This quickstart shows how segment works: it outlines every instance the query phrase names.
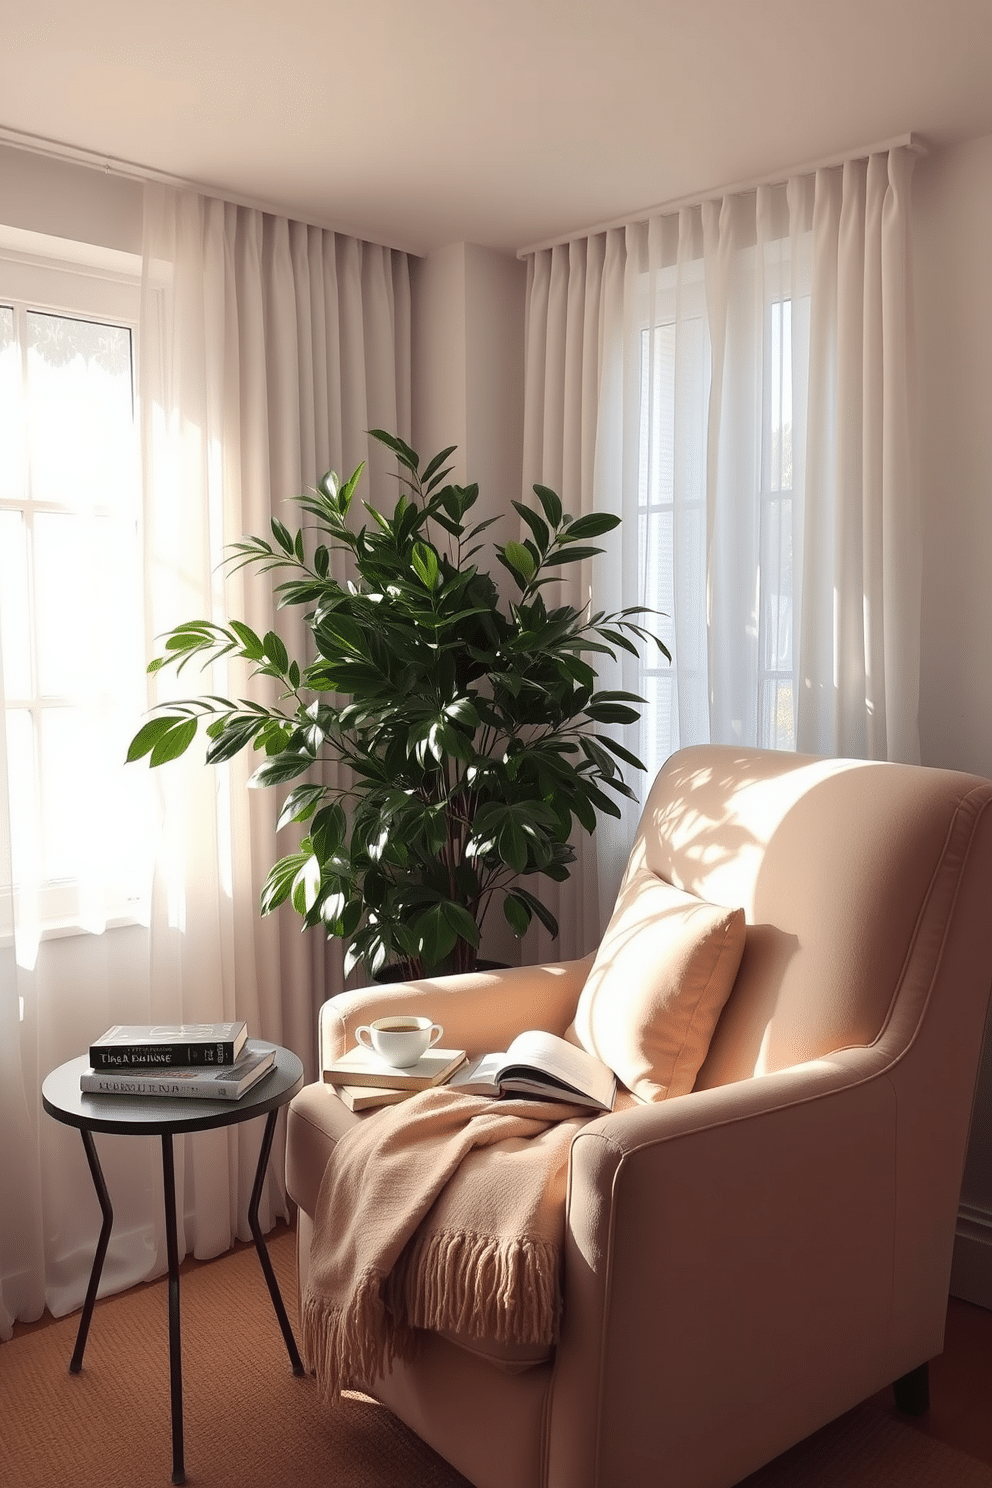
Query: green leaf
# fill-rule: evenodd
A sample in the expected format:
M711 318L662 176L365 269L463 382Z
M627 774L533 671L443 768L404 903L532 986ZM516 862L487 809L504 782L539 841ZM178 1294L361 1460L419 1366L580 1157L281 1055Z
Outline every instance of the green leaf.
M322 807L313 818L310 834L311 841L314 853L322 863L328 862L341 848L345 841L347 833L347 820L343 809L339 803L334 802L328 806Z
M282 675L286 673L289 663L289 658L285 645L275 631L268 631L264 638L264 653Z
M263 886L260 897L260 913L266 915L271 912L289 897L298 872L308 856L302 853L296 853L279 860L271 869Z
M515 936L520 939L526 932L530 925L532 916L529 907L524 904L522 900L513 894L509 894L504 897L503 907L504 916L509 924Z
M563 511L561 501L555 492L546 486L535 484L533 488L541 503L543 509L552 528L557 529L562 521Z
M307 755L302 755L295 752L282 752L268 758L260 765L249 779L248 783L249 787L263 787L285 783L300 776L310 768L312 761Z
M533 533L538 548L542 556L546 553L550 544L550 534L547 524L534 512L520 501L513 501L513 505Z
M481 719L477 708L470 697L459 697L446 706L444 711L446 716L464 727L474 730L481 726Z
M536 572L537 564L531 551L521 543L511 541L506 544L502 551L509 566L526 581L530 580Z
M637 710L622 704L606 703L601 703L594 700L587 705L585 712L587 717L597 722L609 724L625 724L638 722L640 715Z
M601 548L588 546L554 549L545 560L545 567L558 566L572 562L576 562L591 558L603 552Z
M300 916L308 914L316 902L321 884L321 867L313 853L307 855L294 878L291 889L293 907Z
M213 741L207 750L205 759L208 764L222 763L240 752L258 733L264 726L265 720L258 716L246 718L243 714L212 724L207 731Z
M294 551L293 539L286 526L279 519L272 517L270 521L271 529L279 545L288 555L292 555Z
M347 515L354 494L365 468L365 463L363 460L337 493L337 505L342 517Z
M518 821L510 817L500 829L497 839L497 848L502 861L519 873L526 871L528 856L528 845L527 836Z
M440 908L442 916L458 938L477 948L480 943L480 931L474 918L464 906L451 900L441 902Z
M233 619L229 624L229 628L238 638L245 656L250 660L262 660L265 654L263 643L254 631L249 626Z
M602 512L595 512L580 517L571 522L559 536L559 541L566 542L595 538L615 529L621 523L618 515Z
M291 822L303 822L310 818L326 792L326 786L313 784L305 784L295 788L287 797L277 818L276 827L277 831Z
M600 734L596 737L600 745L610 751L633 768L643 771L646 767L640 759L624 746L620 744L607 735Z
M413 548L411 560L412 566L427 589L433 592L438 587L439 573L438 556L434 549L426 544L417 541Z
M618 774L618 768L611 756L600 744L596 738L589 736L582 736L579 741L582 750L588 760L597 770L601 776L611 780Z
M447 459L454 453L457 447L453 445L442 450L431 459L421 474L421 480L425 486L438 472Z
M519 898L537 917L552 936L557 939L559 931L558 923L555 917L539 899L523 887L516 885L513 891L513 897ZM563 871L561 878L567 877L567 871ZM558 874L550 874L551 877L558 877Z
M369 429L368 434L390 449L400 461L416 475L419 465L419 456L399 437L378 429Z
M130 764L151 751L161 738L182 721L174 715L164 715L152 719L142 726L130 742L125 761Z
M453 949L457 938L457 933L445 917L442 904L437 903L415 920L413 928L420 945L423 958L426 965L432 968L438 966Z
M156 741L151 750L149 762L152 767L166 763L182 755L193 741L197 731L197 719L178 721Z

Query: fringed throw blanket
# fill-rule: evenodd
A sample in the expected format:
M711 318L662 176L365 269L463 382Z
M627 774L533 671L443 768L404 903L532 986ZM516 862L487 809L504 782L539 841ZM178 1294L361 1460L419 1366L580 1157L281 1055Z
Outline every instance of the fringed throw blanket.
M357 1123L338 1143L323 1177L316 1209L309 1278L303 1309L304 1350L324 1398L335 1398L343 1388L369 1386L398 1357L409 1357L415 1346L414 1328L459 1330L480 1338L550 1345L557 1337L560 1302L559 1273L569 1146L577 1130L591 1118L587 1109L535 1100L498 1100L439 1088L428 1090Z

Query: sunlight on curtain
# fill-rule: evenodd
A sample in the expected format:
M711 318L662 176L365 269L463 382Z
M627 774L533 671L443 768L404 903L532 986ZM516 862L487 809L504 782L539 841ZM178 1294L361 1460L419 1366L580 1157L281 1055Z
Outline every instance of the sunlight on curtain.
M273 514L291 520L291 500L331 466L341 471L368 457L368 427L409 428L409 294L407 258L390 250L207 198L147 187L141 378L147 502L145 541L149 656L162 633L186 618L243 619L260 634L277 629L292 652L303 652L304 627L299 611L276 611L271 580L252 572L232 573L221 563L226 547L248 533L267 534ZM273 793L247 791L254 756L205 769L201 748L155 773L162 806L162 844L150 913L151 1005L156 1017L212 1020L245 1018L251 1034L288 1045L315 1071L316 1008L342 984L339 951L316 936L302 936L294 915L258 916L259 894L269 869L283 850L276 836L277 801ZM215 1253L241 1232L261 1131L253 1124L187 1143L178 1164L190 1198L187 1231L197 1254ZM156 673L152 691L157 702L204 692L250 698L260 687L242 663L216 663L207 673ZM270 1213L287 1213L279 1137L269 1171Z
M598 609L640 601L663 613L658 630L673 652L673 665L646 649L638 664L624 657L610 680L647 698L642 723L624 740L648 765L635 784L643 791L669 752L697 741L799 749L822 754L918 761L921 538L912 436L914 355L909 240L912 152L901 148L535 253L529 260L524 479L565 483L566 504L618 511L624 524L610 554L561 585L574 604L594 593ZM600 828L569 889L562 946L577 952L593 944L612 896L638 811L631 807L619 827Z
M254 685L232 667L209 675L157 675L155 693L146 695L143 669L163 631L185 618L235 615L261 631L278 628L289 641L296 616L275 615L270 585L217 569L224 547L249 532L266 533L271 516L328 468L350 470L369 454L365 430L380 425L410 436L410 307L406 255L215 200L150 185L146 188L144 261L138 341L143 480L143 562L121 561L102 590L111 599L130 572L143 570L145 621L118 638L137 653L142 696L133 702L124 734L133 735L155 697L213 690L249 694ZM316 1008L341 982L336 960L319 937L303 936L293 915L258 916L259 889L281 849L274 830L276 802L244 788L251 760L218 771L186 758L148 777L145 765L129 767L128 779L152 787L157 848L149 922L41 940L33 970L16 965L10 823L17 806L4 740L0 746L0 1161L8 1191L22 1196L0 1210L0 1337L9 1335L11 1320L36 1318L45 1304L58 1316L81 1304L101 1219L78 1134L43 1117L39 1089L46 1072L79 1053L111 1023L246 1018L252 1035L287 1044L315 1071ZM246 1210L263 1123L203 1134L175 1146L182 1253L212 1256L247 1235ZM166 1270L160 1158L154 1138L105 1142L100 1152L116 1215L101 1291L112 1292ZM287 1212L279 1131L259 1215L264 1227ZM62 622L74 637L98 633L105 615L66 605L56 584ZM87 783L76 768L72 796L99 812L106 805L99 777ZM63 857L81 836L56 831L52 840ZM21 835L28 858L44 841L35 828ZM82 399L74 392L68 410L78 415Z

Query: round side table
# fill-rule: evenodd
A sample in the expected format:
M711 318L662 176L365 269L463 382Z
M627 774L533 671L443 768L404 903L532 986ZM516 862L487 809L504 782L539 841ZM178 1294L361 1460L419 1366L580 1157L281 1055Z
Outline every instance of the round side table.
M124 1135L157 1135L161 1136L168 1258L170 1372L173 1456L172 1484L185 1484L181 1364L178 1243L173 1136L236 1124L262 1116L267 1116L248 1212L250 1229L295 1375L305 1374L258 1219L258 1211L279 1108L288 1103L303 1085L303 1066L296 1054L277 1045L274 1066L238 1100L86 1093L80 1090L80 1075L90 1066L87 1055L70 1061L48 1074L42 1085L42 1106L55 1120L79 1129L103 1219L69 1370L79 1373L113 1222L113 1211L94 1142L94 1133L103 1132ZM249 1047L273 1047L264 1041L249 1041Z

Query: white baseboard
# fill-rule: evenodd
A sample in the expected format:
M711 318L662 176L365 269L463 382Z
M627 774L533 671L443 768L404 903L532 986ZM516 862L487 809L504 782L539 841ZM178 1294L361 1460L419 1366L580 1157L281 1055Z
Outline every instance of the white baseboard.
M952 1264L950 1287L951 1295L992 1310L992 1212L962 1203L959 1210Z

